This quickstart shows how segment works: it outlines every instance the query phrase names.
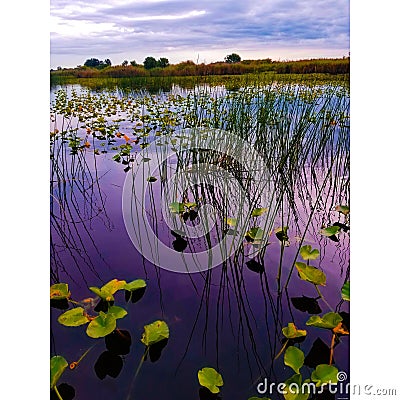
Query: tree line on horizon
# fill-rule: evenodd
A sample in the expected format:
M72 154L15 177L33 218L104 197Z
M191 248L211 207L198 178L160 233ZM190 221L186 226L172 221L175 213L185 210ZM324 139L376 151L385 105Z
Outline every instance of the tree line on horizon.
M242 60L238 54L233 53L226 56L223 61L216 62L208 64L197 64L190 60L184 61L177 64L170 64L168 59L164 57L157 59L151 56L146 57L142 65L138 64L135 60L131 61L125 60L119 65L113 66L110 59L100 60L96 58L91 58L86 60L83 66L79 65L75 68L64 68L58 67L57 71L51 70L52 75L69 76L80 78L88 77L109 77L162 76L193 76L216 75L237 75L249 73L272 72L283 74L306 74L313 73L346 74L350 72L350 58L346 57L334 59L313 59L293 61L273 61L269 58L258 60Z

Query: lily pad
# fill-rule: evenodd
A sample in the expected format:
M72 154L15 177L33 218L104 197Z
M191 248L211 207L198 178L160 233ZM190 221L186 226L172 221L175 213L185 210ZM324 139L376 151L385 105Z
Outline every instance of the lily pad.
M269 208L256 208L252 211L251 216L254 217L258 217L262 215L269 210L267 209Z
M58 322L63 325L66 326L74 327L79 326L85 324L89 322L89 318L88 318L84 309L85 308L79 307L77 307L67 311L59 316L58 318Z
M185 201L184 206L189 209L194 208L197 206L197 203L193 202L186 202Z
M99 315L90 322L87 328L86 332L89 337L96 338L103 337L111 333L116 327L116 319L114 315L109 313L105 313L101 311Z
M141 340L146 346L150 346L159 342L162 340L169 338L169 329L167 324L163 321L158 320L148 325L145 325Z
M306 336L307 334L306 330L301 330L297 329L294 323L290 322L287 327L282 328L282 332L285 337L289 339L292 339L300 337Z
M335 385L338 381L338 369L335 367L331 365L325 364L321 364L316 367L316 368L312 373L311 378L314 383L315 381L316 387L320 387L321 385L330 383Z
M286 351L284 357L284 364L290 367L298 374L300 373L299 369L303 366L305 357L303 351L294 346L289 346Z
M237 223L237 218L227 218L226 221L227 224L232 227L235 227Z
M182 203L178 202L174 202L169 205L169 208L171 212L176 214L183 213L185 209L185 205Z
M333 329L344 319L337 313L333 312L329 312L321 317L319 316L311 316L307 322L306 323L307 326L313 326L325 329Z
M296 262L295 265L298 271L299 275L299 277L303 280L310 282L316 285L326 286L326 276L323 271L320 270L314 267L301 262Z
M288 233L288 227L286 226L282 227L280 227L276 229L275 230L276 237L277 237L279 241L284 242L288 242L289 240Z
M111 314L116 318L114 319L119 319L124 317L128 314L126 310L124 308L117 306L111 306L108 310L107 314Z
M53 389L56 385L61 376L66 368L67 368L68 364L64 357L60 356L53 356L50 360L50 389Z
M284 381L285 387L283 397L284 395L285 400L307 400L309 396L308 385L303 388L302 383L302 374L296 374ZM309 380L308 379L303 382L308 384Z
M223 386L223 379L221 375L213 368L205 367L198 371L198 379L201 386L205 387L210 390L210 392L215 394L220 392L220 391L219 387Z
M335 235L340 231L340 227L338 226L329 226L331 227L327 227L320 230L320 232L323 236L330 237Z
M123 289L126 284L126 280L121 280L113 279L107 283L101 288L100 289L96 287L89 287L89 289L101 298L106 301L114 301L114 297L113 296L118 290Z
M350 301L350 281L346 281L348 282L345 282L341 290L342 299L348 301Z
M254 227L247 231L247 232L245 236L249 238L254 241L257 241L262 240L262 239L264 235L264 230L259 227Z
M336 211L345 215L348 215L350 211L350 208L348 206L342 205L337 205L335 208Z
M318 258L320 254L319 250L315 249L311 249L313 248L309 245L305 245L300 248L300 253L301 257L305 260L314 260Z
M156 182L157 180L157 178L153 176L151 176L147 178L147 181L151 183Z
M124 289L129 291L133 291L144 288L147 286L146 282L142 279L137 279L133 281L125 284Z
M50 299L53 300L62 300L67 299L69 298L71 294L68 288L68 284L62 283L57 283L59 284L55 284L50 287Z

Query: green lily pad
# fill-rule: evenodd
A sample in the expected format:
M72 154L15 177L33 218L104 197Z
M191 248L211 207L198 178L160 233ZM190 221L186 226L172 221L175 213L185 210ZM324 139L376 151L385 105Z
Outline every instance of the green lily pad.
M342 299L348 301L350 301L350 281L346 281L348 282L345 282L341 290Z
M167 324L163 321L158 320L148 325L145 325L143 334L141 339L142 343L148 346L155 344L165 339L169 339L169 329Z
M338 226L331 226L320 230L320 233L324 236L328 237L336 235L340 230L340 227Z
M348 215L350 211L350 208L348 206L342 205L337 205L335 208L336 211L345 215Z
M50 299L53 300L62 300L67 299L69 298L71 294L68 288L68 284L62 283L57 283L59 284L55 284L50 287Z
M263 239L264 234L264 230L259 227L254 227L247 231L247 232L245 236L247 236L251 239L255 241L258 241Z
M308 391L308 386L304 386L303 390L302 383L302 374L296 374L284 381L285 387L283 397L287 400L307 400L310 394ZM309 380L308 379L303 382L308 384Z
M286 226L282 227L280 227L276 229L275 230L276 237L277 237L279 241L284 242L288 242L289 240L288 233L288 227Z
M301 262L296 262L295 265L298 271L299 277L303 280L310 282L316 285L326 286L326 276L323 271L320 270L314 267Z
M230 227L235 227L237 223L237 218L228 218L227 217L226 222Z
M311 316L307 322L306 323L307 326L313 326L325 329L332 329L336 327L343 319L338 313L333 312L329 312L321 317L317 315Z
M189 209L193 208L197 206L197 203L193 202L186 202L185 201L184 206Z
M147 181L151 183L156 182L157 180L157 178L153 176L151 176L147 178Z
M114 319L119 319L124 317L128 314L126 310L124 308L117 306L112 306L108 309L107 314L111 314L116 318Z
M316 367L316 369L312 372L311 379L314 383L315 381L316 387L320 387L321 385L330 383L335 385L338 381L338 370L335 366L325 364L321 364Z
M270 398L264 397L260 397L253 396L247 400L271 400Z
M210 390L210 392L215 394L220 392L220 391L219 387L223 386L223 379L221 375L213 368L205 367L198 371L198 379L201 386L205 387Z
M53 356L50 360L50 389L53 389L56 385L61 376L66 368L67 368L68 364L64 357L60 356Z
M282 332L285 337L289 339L292 339L300 337L306 336L307 334L306 330L298 330L295 325L294 323L290 322L287 327L282 328Z
M319 250L315 249L311 249L313 248L309 245L305 245L300 248L300 253L301 257L305 260L314 260L318 258L320 254Z
M105 313L101 311L98 316L91 321L88 326L86 332L89 337L96 338L103 337L111 333L116 327L116 319L114 315L109 313L105 314Z
M286 351L284 357L284 364L290 367L298 374L300 373L299 369L303 366L304 362L304 354L301 350L294 346L289 346Z
M256 208L252 211L251 216L254 217L258 217L262 215L269 210L267 209L269 208Z
M96 287L89 287L89 289L101 298L106 301L114 301L114 297L113 296L118 290L123 289L126 284L126 280L121 280L113 279L107 283L101 288L100 289Z
M86 314L84 309L81 307L76 307L65 312L58 317L58 322L63 325L66 326L74 327L79 326L85 324L89 322L89 319Z
M133 291L144 288L147 286L146 282L142 279L137 279L133 281L125 284L124 289L129 291Z
M169 208L171 212L176 214L183 213L185 209L185 205L182 203L178 202L174 202L169 205Z

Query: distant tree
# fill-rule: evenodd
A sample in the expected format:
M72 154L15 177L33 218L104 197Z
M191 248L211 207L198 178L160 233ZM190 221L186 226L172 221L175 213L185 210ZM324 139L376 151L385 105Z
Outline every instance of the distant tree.
M145 69L149 69L156 68L157 66L157 60L153 57L146 57L143 64Z
M230 63L237 63L241 61L241 57L237 54L236 53L232 53L232 54L226 56L225 58L225 62Z
M105 59L104 62L104 64L108 65L106 66L111 66L112 64L110 59Z
M91 67L98 67L100 64L100 60L99 60L96 58L90 58L92 59L87 59L84 64L84 66Z
M133 66L137 66L138 65L136 61L135 60L131 60L133 61L130 61L130 65Z
M59 66L58 65L57 70L62 70L62 68L63 67Z
M127 66L128 65L128 61L126 60L124 60L121 65L123 66Z
M163 68L167 67L169 64L169 60L166 58L160 58L157 62L157 66Z

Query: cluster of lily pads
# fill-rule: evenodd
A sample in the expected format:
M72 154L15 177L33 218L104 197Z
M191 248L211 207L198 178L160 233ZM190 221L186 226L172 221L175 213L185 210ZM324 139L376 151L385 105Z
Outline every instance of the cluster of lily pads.
M115 305L115 294L122 289L125 293L125 301L135 303L143 296L147 285L143 278L128 282L124 280L113 279L100 288L94 287L89 288L96 296L77 301L72 299L67 283L58 283L50 286L50 300L53 307L61 309L72 307L58 316L58 322L62 325L69 327L75 327L86 325L86 334L93 339L104 338L108 352L102 354L95 366L96 373L102 380L107 374L114 377L118 375L120 368L116 373L108 372L106 364L104 373L101 367L102 363L107 363L110 357L120 354L128 354L131 341L129 331L121 330L117 327L117 320L125 317L129 313L125 308ZM145 326L142 334L141 341L145 346L145 358L154 346L162 342L166 343L169 337L169 327L165 321L157 320ZM69 364L71 370L75 369L90 349L76 362L68 363L66 359L60 355L53 356L50 361L50 389L54 391L59 399L63 399L57 387L57 383Z

